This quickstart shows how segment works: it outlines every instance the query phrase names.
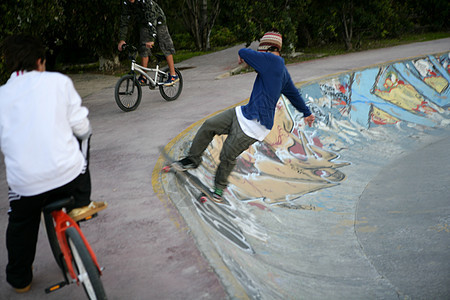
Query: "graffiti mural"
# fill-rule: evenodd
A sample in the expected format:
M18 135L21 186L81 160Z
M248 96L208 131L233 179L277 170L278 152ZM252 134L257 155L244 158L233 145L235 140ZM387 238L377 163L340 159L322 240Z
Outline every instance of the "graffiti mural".
M266 139L253 145L238 158L236 167L229 179L230 183L226 196L239 201L250 202L258 201L271 205L295 201L303 195L342 184L346 180L345 169L352 162L340 160L340 152L356 141L367 138L363 135L372 128L380 126L401 126L409 124L432 127L448 124L447 118L449 110L449 54L444 54L439 56L431 56L358 71L301 86L299 89L316 116L316 125L313 129L306 127L302 120L302 115L296 111L286 98L282 96L277 105L274 128ZM226 136L217 136L205 152L203 165L208 184L212 186L213 176L219 162L219 154Z
M353 82L345 83L352 86L352 94L350 102L350 119L355 122L367 128L374 125L392 125L400 122L432 127L441 125L441 121L446 120L442 116L447 116L449 103L448 97L450 92L448 85L450 80L448 70L448 53L439 57L431 56L415 60L397 63L387 66L355 72Z
M302 122L302 114L297 112L287 99L282 96L277 105L274 127L266 139L253 145L238 158L237 164L229 179L230 183L226 196L242 202L259 201L268 205L279 204L294 201L304 195L341 184L346 180L345 169L352 162L340 160L340 154L348 145L366 138L364 135L372 128L380 126L402 126L406 124L434 127L446 124L449 111L449 54L444 54L439 56L431 56L358 71L301 86L299 89L316 116L316 126L311 129ZM204 178L211 187L215 171L219 162L220 151L226 136L217 136L205 152L203 163Z

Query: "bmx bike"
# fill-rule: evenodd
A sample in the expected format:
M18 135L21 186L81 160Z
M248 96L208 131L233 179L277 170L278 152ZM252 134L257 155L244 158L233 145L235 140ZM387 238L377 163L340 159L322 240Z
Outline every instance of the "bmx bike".
M63 274L64 281L58 283L51 286L44 291L47 293L51 293L71 283L75 283L78 285L82 285L89 299L107 299L103 284L100 278L103 270L99 265L96 257L93 251L82 232L77 222L70 218L64 209L75 201L70 197L50 203L44 207L43 212L45 226L49 242L55 259ZM92 218L94 216L90 216L82 221Z
M158 87L161 95L166 101L172 101L177 99L181 93L183 86L183 79L180 71L175 67L175 71L179 79L176 83L169 85L164 85L170 75L168 67L160 68L160 63L166 60L165 55L156 54L152 54L156 59L156 64L155 68L146 68L140 65L136 61L137 51L136 47L125 44L122 48L124 50L128 50L130 61L131 59L131 71L127 74L121 77L116 84L115 89L115 100L120 109L126 112L135 110L140 104L142 96L142 86L147 86L152 90ZM147 83L142 85L138 80L137 76L142 75L147 81Z

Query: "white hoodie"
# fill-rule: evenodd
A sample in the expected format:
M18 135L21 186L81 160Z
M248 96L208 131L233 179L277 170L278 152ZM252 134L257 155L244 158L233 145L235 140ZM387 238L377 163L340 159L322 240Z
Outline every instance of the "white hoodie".
M78 176L82 171L86 160L80 151L79 144L74 135L81 137L90 133L90 127L87 108L81 106L81 99L76 91L70 78L60 73L35 71L27 72L13 72L7 83L0 87L0 146L5 158L7 181L12 191L22 196L33 196L67 184Z

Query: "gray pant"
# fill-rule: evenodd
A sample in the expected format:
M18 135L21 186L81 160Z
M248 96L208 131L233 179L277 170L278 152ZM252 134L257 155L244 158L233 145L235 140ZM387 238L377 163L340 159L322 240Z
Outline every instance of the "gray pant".
M237 157L251 145L257 141L257 140L246 135L242 130L237 119L235 108L232 108L206 120L197 133L194 139L189 152L189 158L198 166L201 162L203 153L216 134L217 135L228 134L220 154L220 163L216 172L215 179L215 186L218 188L225 189L228 184L228 177L235 166Z
M168 30L167 26L165 24L161 24L156 27L159 46L161 50L166 57L170 55L175 55L175 50L173 42ZM141 27L140 32L140 43L144 44L153 40L149 31L147 27ZM139 46L139 55L142 57L147 57L151 54L151 50L144 45Z

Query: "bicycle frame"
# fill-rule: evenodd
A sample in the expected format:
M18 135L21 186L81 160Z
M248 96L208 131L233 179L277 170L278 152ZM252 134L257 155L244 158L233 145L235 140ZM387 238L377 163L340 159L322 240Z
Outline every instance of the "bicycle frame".
M158 81L158 74L165 75L165 72L161 71L159 67L159 64L156 65L156 68L147 68L140 65L134 60L132 60L131 69L131 71L135 74L136 72L147 78L150 82L151 87L152 86L156 86L161 84L163 84ZM154 78L152 78L145 72L155 72L155 74Z
M142 97L142 90L146 85L151 90L158 88L161 95L166 101L172 101L177 99L181 93L183 86L183 78L181 72L177 68L173 68L177 77L173 82L169 82L171 75L169 71L169 67L164 65L160 68L160 64L167 60L164 55L152 53L152 56L156 58L155 67L151 68L142 66L136 62L137 50L134 46L127 46L126 44L122 46L122 50L127 49L131 63L131 67L128 73L122 76L117 82L114 89L114 97L117 104L120 109L126 112L134 111L140 104ZM154 75L150 73L154 71Z
M56 234L60 247L62 253L69 273L75 282L75 278L78 286L80 281L75 272L72 262L72 254L69 247L65 232L68 227L73 227L77 230L85 245L95 265L99 271L101 276L102 272L102 269L99 265L96 257L93 251L77 223L71 218L62 210L57 210L50 212L55 222L55 230Z

